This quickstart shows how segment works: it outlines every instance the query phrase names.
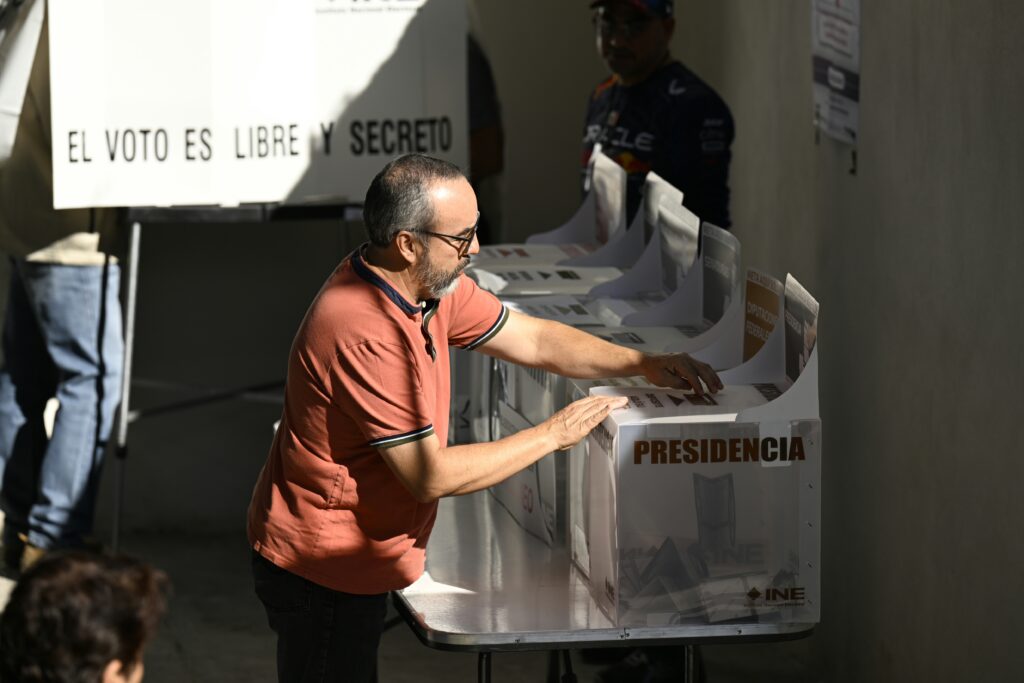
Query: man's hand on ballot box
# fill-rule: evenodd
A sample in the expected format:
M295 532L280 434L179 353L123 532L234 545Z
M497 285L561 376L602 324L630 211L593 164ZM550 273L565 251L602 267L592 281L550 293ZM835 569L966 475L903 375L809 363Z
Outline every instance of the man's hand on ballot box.
M704 384L709 392L716 393L723 387L721 380L710 365L696 360L684 353L672 353L670 354L645 354L641 364L642 374L650 383L660 386L691 390L698 395L704 395Z
M557 412L540 426L549 429L552 440L556 445L556 450L565 450L575 445L586 437L614 409L624 407L629 402L627 397L589 396L574 402Z

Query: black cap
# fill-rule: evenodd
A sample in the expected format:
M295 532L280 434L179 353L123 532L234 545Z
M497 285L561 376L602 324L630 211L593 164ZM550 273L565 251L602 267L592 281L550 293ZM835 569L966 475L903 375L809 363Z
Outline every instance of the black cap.
M629 5L649 15L660 17L669 17L673 16L673 0L594 0L590 5L591 8L603 7L616 4L624 4Z

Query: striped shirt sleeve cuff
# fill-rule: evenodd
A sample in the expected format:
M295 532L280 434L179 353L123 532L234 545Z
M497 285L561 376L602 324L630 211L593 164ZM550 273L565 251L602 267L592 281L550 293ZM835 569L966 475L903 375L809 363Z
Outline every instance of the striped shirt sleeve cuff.
M464 347L467 350L472 350L492 339L502 328L507 321L509 316L509 310L502 304L501 311L496 321L485 333L469 344Z
M369 446L380 449L385 449L413 442L427 437L435 433L432 424L425 427L405 433L373 440L369 442Z

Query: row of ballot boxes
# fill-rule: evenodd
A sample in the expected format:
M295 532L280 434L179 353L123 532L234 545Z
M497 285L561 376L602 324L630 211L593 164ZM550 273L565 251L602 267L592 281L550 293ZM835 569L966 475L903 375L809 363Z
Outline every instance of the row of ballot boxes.
M650 386L642 377L601 380L571 379L464 351L453 351L453 441L490 441L539 424L570 402L594 393L629 397L628 407L613 412L573 450L551 454L490 490L525 532L552 546L565 546L601 608L619 626L738 622L816 623L820 613L820 495L821 435L817 390L817 303L791 274L784 283L762 271L743 268L739 241L730 233L701 221L684 207L682 193L651 174L644 188L643 205L631 227L624 227L625 176L615 163L597 154L592 171L593 190L568 226L523 244L486 247L469 272L482 287L496 293L510 309L572 325L607 340L647 352L684 352L715 367L726 386L714 396ZM593 235L608 236L603 247Z

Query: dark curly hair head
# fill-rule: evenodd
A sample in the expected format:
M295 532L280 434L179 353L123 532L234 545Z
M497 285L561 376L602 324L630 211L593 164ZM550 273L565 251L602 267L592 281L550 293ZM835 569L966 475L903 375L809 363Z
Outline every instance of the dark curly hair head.
M14 589L0 622L0 682L9 683L98 683L108 662L119 660L128 671L141 661L142 651L166 608L169 582L164 573L134 559L71 552L47 555L23 575Z

